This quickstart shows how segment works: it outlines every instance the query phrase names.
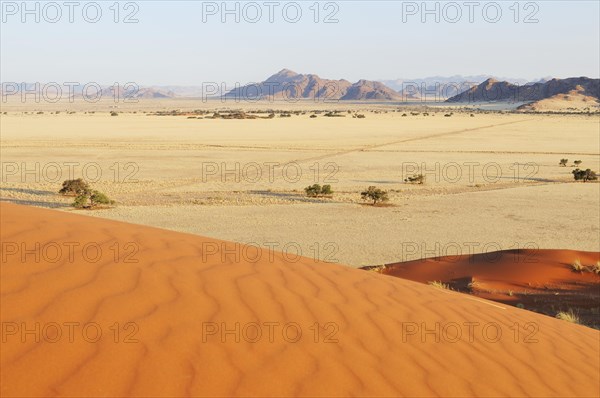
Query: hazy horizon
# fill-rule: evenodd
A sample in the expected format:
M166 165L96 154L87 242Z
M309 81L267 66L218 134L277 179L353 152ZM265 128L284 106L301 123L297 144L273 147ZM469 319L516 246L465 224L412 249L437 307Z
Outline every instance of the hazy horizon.
M27 2L29 15L22 8L22 3L2 1L0 80L4 82L97 82L109 84L133 81L142 86L200 86L206 82L244 83L261 81L284 68L303 74L311 73L327 79L372 80L420 79L433 76L484 75L533 80L548 76L560 78L585 76L597 79L600 68L600 27L598 23L599 2L519 2L518 14L512 3L500 3L500 13L487 1L470 10L459 3L427 3L429 14L421 6L422 2L318 2L318 12L313 3L280 2L271 10L261 2L228 2L226 13L221 2L168 2L156 1L120 2L117 10L112 3L101 3L100 14L85 1L72 10L73 23L69 22L69 9L48 7L45 3Z

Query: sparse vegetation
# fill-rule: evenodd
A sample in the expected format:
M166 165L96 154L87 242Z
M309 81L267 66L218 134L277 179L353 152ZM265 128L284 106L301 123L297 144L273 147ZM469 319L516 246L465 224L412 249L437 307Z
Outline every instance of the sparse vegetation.
M322 116L329 117L345 117L345 115L335 112L329 112L327 113L326 113Z
M311 197L315 197L328 196L333 194L332 190L331 185L324 185L322 186L318 184L313 184L312 186L308 186L303 190L305 191L307 196Z
M571 172L573 173L575 181L582 181L584 182L597 180L598 178L597 173L589 169L584 170L576 169Z
M571 264L571 268L573 272L577 272L581 273L586 272L594 273L598 275L600 275L600 261L598 261L594 264L587 266L583 265L579 259L577 259Z
M369 186L366 191L361 192L361 196L362 200L372 200L374 206L379 202L385 202L389 200L387 192L380 189L374 186Z
M114 204L114 201L110 199L103 193L96 190L91 190L89 189L85 191L80 193L75 199L73 205L75 208L86 209L92 209L96 208L101 205L110 205Z
M58 193L66 196L71 195L78 195L90 189L89 186L83 179L79 178L80 179L69 180L65 180L62 185L62 187Z
M114 204L114 201L110 199L103 193L96 190L92 190L88 183L81 179L77 179L63 181L62 188L59 193L66 196L75 196L74 202L72 204L73 207L81 209L92 209L102 205L109 205Z
M564 158L560 160L559 165L562 167L566 167L568 162L568 159L564 159Z
M580 160L575 160L574 162L574 166L579 167L577 166L581 165L582 161Z
M408 183L417 184L424 184L425 180L425 176L421 174L415 174L415 175L407 177L404 181Z
M582 272L586 269L585 268L581 263L579 259L576 259L571 265L572 270L575 272Z
M577 324L580 324L580 319L577 314L575 314L573 310L569 309L568 311L562 311L558 313L557 312L556 318L559 319L569 322Z
M600 275L600 261L597 261L596 264L593 265L589 268L591 268L591 272L596 273L594 274Z
M449 290L451 290L449 285L444 283L440 281L430 281L427 283L431 286L438 288Z
M386 270L387 266L384 264L382 265L373 266L369 266L361 267L360 269L373 272L382 273Z
M119 116L119 114L115 111L111 111L110 114L110 116Z

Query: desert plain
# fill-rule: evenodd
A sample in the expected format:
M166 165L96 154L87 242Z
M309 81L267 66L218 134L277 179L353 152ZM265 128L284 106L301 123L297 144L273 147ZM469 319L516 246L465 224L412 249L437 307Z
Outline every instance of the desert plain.
M448 255L464 255L514 249L568 249L597 252L599 248L600 184L574 182L572 161L582 160L581 168L600 169L599 115L532 114L512 112L480 112L462 107L424 107L383 103L247 102L172 100L144 100L115 108L113 103L39 104L7 103L1 116L2 200L80 213L70 206L72 199L57 194L63 180L82 177L118 203L113 207L84 214L218 238L358 267ZM234 110L265 117L272 109L292 115L288 117L230 120L206 118L216 112L226 114ZM390 200L382 207L369 206L359 195L370 185L387 191ZM334 195L323 198L307 198L303 188L316 183L331 185ZM425 184L412 184L404 181L414 174L425 174ZM337 110L342 117L324 117L325 112ZM569 158L567 168L558 165L561 158ZM351 117L362 113L366 118Z

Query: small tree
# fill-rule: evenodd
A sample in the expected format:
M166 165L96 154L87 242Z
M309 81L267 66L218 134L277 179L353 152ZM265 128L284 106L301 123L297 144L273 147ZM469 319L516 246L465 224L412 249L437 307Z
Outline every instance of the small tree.
M317 197L325 195L329 195L334 194L332 190L331 185L327 185L321 186L318 184L314 184L314 185L307 187L304 189L308 197Z
M590 169L583 170L577 169L572 171L575 180L578 181L582 180L584 182L596 180L598 179L598 177L596 173Z
M582 162L581 160L575 160L574 163L574 164L577 168Z
M79 208L92 209L100 205L109 205L114 204L114 201L109 199L105 194L100 192L96 190L88 190L80 193L75 199L73 205L75 208Z
M408 178L403 181L410 183L417 184L424 184L425 180L425 176L421 174L416 175L415 173L415 175L407 177Z
M79 178L80 179L68 180L63 182L62 187L59 191L59 194L66 195L78 195L88 190L89 190L89 186L83 179Z
M568 160L569 159L561 159L559 163L560 166L565 167L567 166Z
M362 192L361 195L362 200L371 200L373 201L373 205L375 205L379 202L384 202L389 200L388 195L387 197L387 192L375 187L376 186L369 186L367 190Z
M80 193L75 199L73 203L73 207L81 209L84 208L88 207L88 195L84 193Z
M305 190L307 196L312 197L316 197L321 193L322 187L318 184L314 184L314 185L306 187L304 190Z
M94 208L95 207L99 205L109 205L114 204L114 201L108 198L104 193L95 190L91 192L90 199L90 207Z

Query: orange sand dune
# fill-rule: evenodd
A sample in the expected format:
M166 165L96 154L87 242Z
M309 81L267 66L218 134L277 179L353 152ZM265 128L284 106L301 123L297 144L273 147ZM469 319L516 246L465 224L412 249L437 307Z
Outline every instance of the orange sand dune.
M598 396L600 392L600 332L523 310L409 281L306 259L291 259L264 251L247 251L236 259L240 246L211 239L60 212L1 203L2 244L1 287L2 342L0 359L2 396L443 396ZM56 247L72 247L67 256Z
M449 256L412 261L387 265L379 271L384 274L424 283L439 281L449 285L451 289L472 294L478 297L513 305L521 304L527 309L553 316L560 311L574 310L585 324L600 328L600 276L591 269L600 260L600 252L586 252L567 250L546 250L530 249L528 250L512 250L479 254L468 256ZM571 266L577 259L586 269L576 273Z

